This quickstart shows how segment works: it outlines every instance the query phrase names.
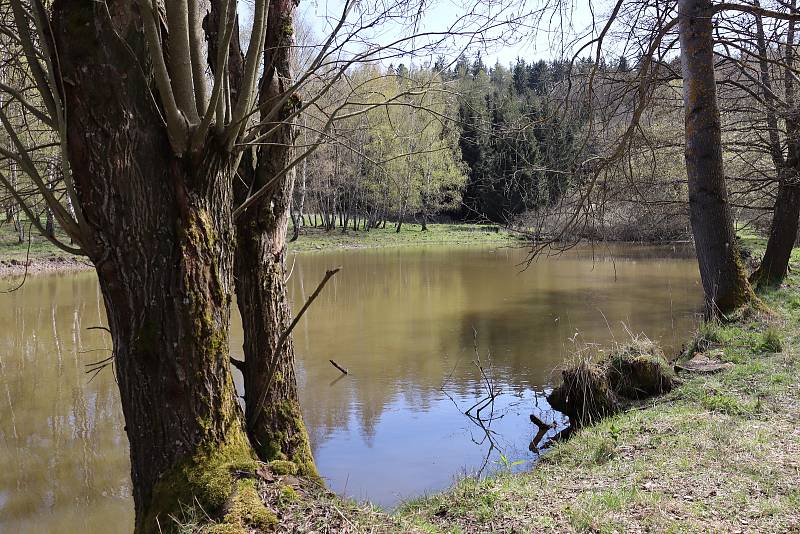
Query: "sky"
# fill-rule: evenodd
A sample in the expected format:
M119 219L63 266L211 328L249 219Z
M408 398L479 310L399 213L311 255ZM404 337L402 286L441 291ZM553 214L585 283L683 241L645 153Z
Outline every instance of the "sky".
M425 52L414 57L399 55L382 59L382 63L431 63L439 51L452 60L462 50L469 47L471 57L479 50L485 64L492 65L497 61L506 66L520 57L528 62L543 59L556 59L567 55L576 35L584 35L591 29L592 13L604 13L604 5L590 0L565 0L558 10L549 9L544 16L534 16L546 0L529 1L495 0L428 0L420 16L416 17L417 11L406 12L400 7L399 0L366 0L362 5L365 11L364 20L373 21L375 16L368 13L389 10L393 15L367 32L358 32L363 42L350 48L361 49L368 46L385 45L405 35L417 24L417 33L442 32L459 19L469 18L470 22L463 24L464 34ZM329 34L343 8L343 0L317 0L300 3L297 16L303 23L312 28L316 41ZM505 23L483 33L484 41L476 34L466 35L491 19L496 21L516 20L517 24ZM421 39L413 43L418 49L426 42ZM356 12L348 20L356 21ZM412 43L405 43L404 48L410 48Z

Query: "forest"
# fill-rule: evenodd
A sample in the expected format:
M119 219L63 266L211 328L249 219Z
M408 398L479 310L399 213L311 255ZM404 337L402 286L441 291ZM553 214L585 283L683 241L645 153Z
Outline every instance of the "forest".
M0 230L10 275L0 339L12 355L0 365L7 403L0 411L0 437L10 444L0 462L0 530L32 528L68 529L141 533L607 531L634 529L748 530L789 532L799 528L796 454L798 449L797 258L800 152L796 1L614 0L595 5L506 0L455 7L421 0L331 2L321 6L286 0L0 0ZM402 428L427 417L420 433L448 432L436 442L444 459L470 458L441 477L480 467L451 488L424 480L442 459L408 451L419 437ZM426 247L298 254L291 247L307 238L329 243L345 233L360 243L397 234ZM348 498L350 470L372 489L384 473L391 514ZM441 226L487 239L475 249L432 241ZM526 446L503 446L498 427L523 413ZM87 270L51 277L34 271L39 257ZM690 493L713 479L743 504L731 513L724 495ZM470 444L487 449L481 464L453 444L467 423ZM57 498L78 470L88 498ZM354 458L355 443L365 455L388 450L393 467ZM94 462L112 470L115 485L92 475ZM44 489L28 492L30 461ZM120 512L91 515L107 498ZM690 498L668 491L673 474ZM359 419L363 435L356 440L348 424ZM49 443L58 454L30 453ZM514 61L500 60L502 50L517 51ZM661 334L650 339L635 322Z

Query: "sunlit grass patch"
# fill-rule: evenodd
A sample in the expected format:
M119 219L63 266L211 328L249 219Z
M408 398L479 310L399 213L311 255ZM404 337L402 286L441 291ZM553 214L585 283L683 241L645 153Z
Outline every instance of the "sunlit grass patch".
M288 244L289 251L303 252L344 248L370 248L434 244L464 245L485 243L512 244L518 242L517 237L496 226L486 225L454 224L429 224L426 231L419 224L409 223L403 225L400 232L396 232L394 227L390 222L386 228L372 229L368 231L348 229L345 233L339 228L328 231L320 227L307 226L302 228L299 238L295 241ZM291 227L288 234L292 235Z

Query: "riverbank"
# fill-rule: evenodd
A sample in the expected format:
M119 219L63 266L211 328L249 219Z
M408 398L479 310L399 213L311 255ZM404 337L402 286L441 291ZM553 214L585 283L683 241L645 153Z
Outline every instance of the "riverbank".
M508 232L501 227L490 225L464 224L429 224L424 232L420 224L404 224L400 232L396 232L393 225L379 229L373 229L367 232L362 230L342 233L341 229L326 231L322 228L304 227L298 239L288 244L288 252L301 252L336 249L369 248L415 245L435 244L464 245L486 243L508 244L521 242L516 235ZM293 233L290 227L289 236Z
M304 227L298 239L288 244L288 252L308 252L338 249L370 248L434 244L463 245L486 243L509 244L520 242L516 236L496 226L461 224L430 224L425 232L419 224L405 224L398 234L392 225L385 229L374 229L368 232L350 230L343 234L339 228L328 232L321 228ZM85 270L93 268L86 258L78 257L63 251L39 235L32 235L29 243L27 238L20 244L11 224L5 224L0 227L0 276L23 276L27 270L29 274L45 272ZM290 237L293 231L289 228Z
M800 254L796 249L792 261L793 270L784 288L761 295L771 314L745 308L727 324L703 326L689 345L698 341L719 346L722 360L734 366L716 375L682 376L683 383L670 393L577 432L569 441L554 445L531 471L519 474L504 473L482 480L467 477L448 491L406 503L392 514L385 514L372 507L342 500L307 482L279 477L264 485L267 506L277 514L280 532L464 532L685 532L800 532L800 330ZM747 239L757 257L764 240ZM279 497L287 481L293 492L292 500Z

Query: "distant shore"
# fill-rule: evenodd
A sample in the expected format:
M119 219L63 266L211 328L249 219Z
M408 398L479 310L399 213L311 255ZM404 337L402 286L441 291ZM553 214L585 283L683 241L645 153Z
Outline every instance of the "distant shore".
M83 271L90 270L94 268L88 259L59 252L52 255L46 255L29 258L26 263L25 259L20 260L15 258L0 259L0 277L11 277L24 276L27 270L27 274L36 274L56 272Z
M470 224L430 224L424 232L419 224L404 224L400 233L395 232L394 225L383 229L373 229L368 232L363 230L342 232L339 228L330 231L309 226L303 228L298 239L288 244L289 253L299 253L340 249L353 249L435 244L462 245L485 243L508 244L521 242L516 236L497 226ZM30 248L28 241L19 244L9 228L5 226L0 229L0 277L11 277L42 273L79 271L93 269L88 259L64 252L40 236L31 236ZM288 234L290 239L293 232L291 227Z

